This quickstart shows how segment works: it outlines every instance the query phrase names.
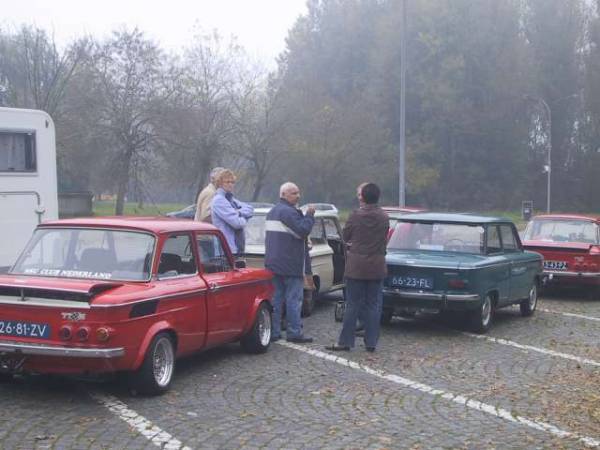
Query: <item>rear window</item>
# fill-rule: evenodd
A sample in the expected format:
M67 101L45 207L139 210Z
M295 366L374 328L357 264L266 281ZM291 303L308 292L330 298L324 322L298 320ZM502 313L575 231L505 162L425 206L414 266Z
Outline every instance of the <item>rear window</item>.
M47 228L49 229L37 229L10 273L16 274L68 278L80 278L110 280L130 280L139 281L149 279L155 243L155 238L147 233L101 229L79 229Z
M448 251L452 252L484 254L484 227L480 225L460 224L451 223L411 222L407 222L399 221L396 225L388 244L388 250L415 250L438 251Z
M595 244L599 244L599 231L598 227L594 222L582 220L562 220L534 219L528 225L524 234L524 240L534 240L552 242L573 242Z

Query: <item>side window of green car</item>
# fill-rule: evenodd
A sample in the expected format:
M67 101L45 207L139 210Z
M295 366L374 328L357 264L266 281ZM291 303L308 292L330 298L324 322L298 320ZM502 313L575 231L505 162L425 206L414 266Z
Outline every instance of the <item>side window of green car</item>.
M520 251L517 241L515 237L514 232L512 227L508 225L501 225L500 230L502 241L504 251L508 253L512 253Z
M487 227L487 254L501 253L502 249L498 227L497 225L491 225Z

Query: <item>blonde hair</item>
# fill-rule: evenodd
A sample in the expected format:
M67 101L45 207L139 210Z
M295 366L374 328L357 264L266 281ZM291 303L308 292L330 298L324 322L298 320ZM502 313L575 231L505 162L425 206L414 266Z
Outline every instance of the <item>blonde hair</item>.
M221 187L224 183L226 180L233 179L233 182L234 181L238 180L234 172L229 169L223 169L216 175L215 180L215 184L217 187Z

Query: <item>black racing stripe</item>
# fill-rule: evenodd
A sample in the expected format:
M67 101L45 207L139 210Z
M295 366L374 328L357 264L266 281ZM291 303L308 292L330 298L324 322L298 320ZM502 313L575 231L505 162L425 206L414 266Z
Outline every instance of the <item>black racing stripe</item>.
M159 301L157 298L156 300L152 300L138 303L134 304L130 312L129 317L132 318L141 317L153 314L156 312Z

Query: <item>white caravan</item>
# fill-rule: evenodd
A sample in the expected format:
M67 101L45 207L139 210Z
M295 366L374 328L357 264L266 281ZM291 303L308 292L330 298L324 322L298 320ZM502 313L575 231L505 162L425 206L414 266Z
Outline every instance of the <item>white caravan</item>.
M27 242L36 226L41 222L58 218L57 180L56 163L55 132L53 121L44 111L8 108L0 108L0 272L4 271L14 263L19 253Z

